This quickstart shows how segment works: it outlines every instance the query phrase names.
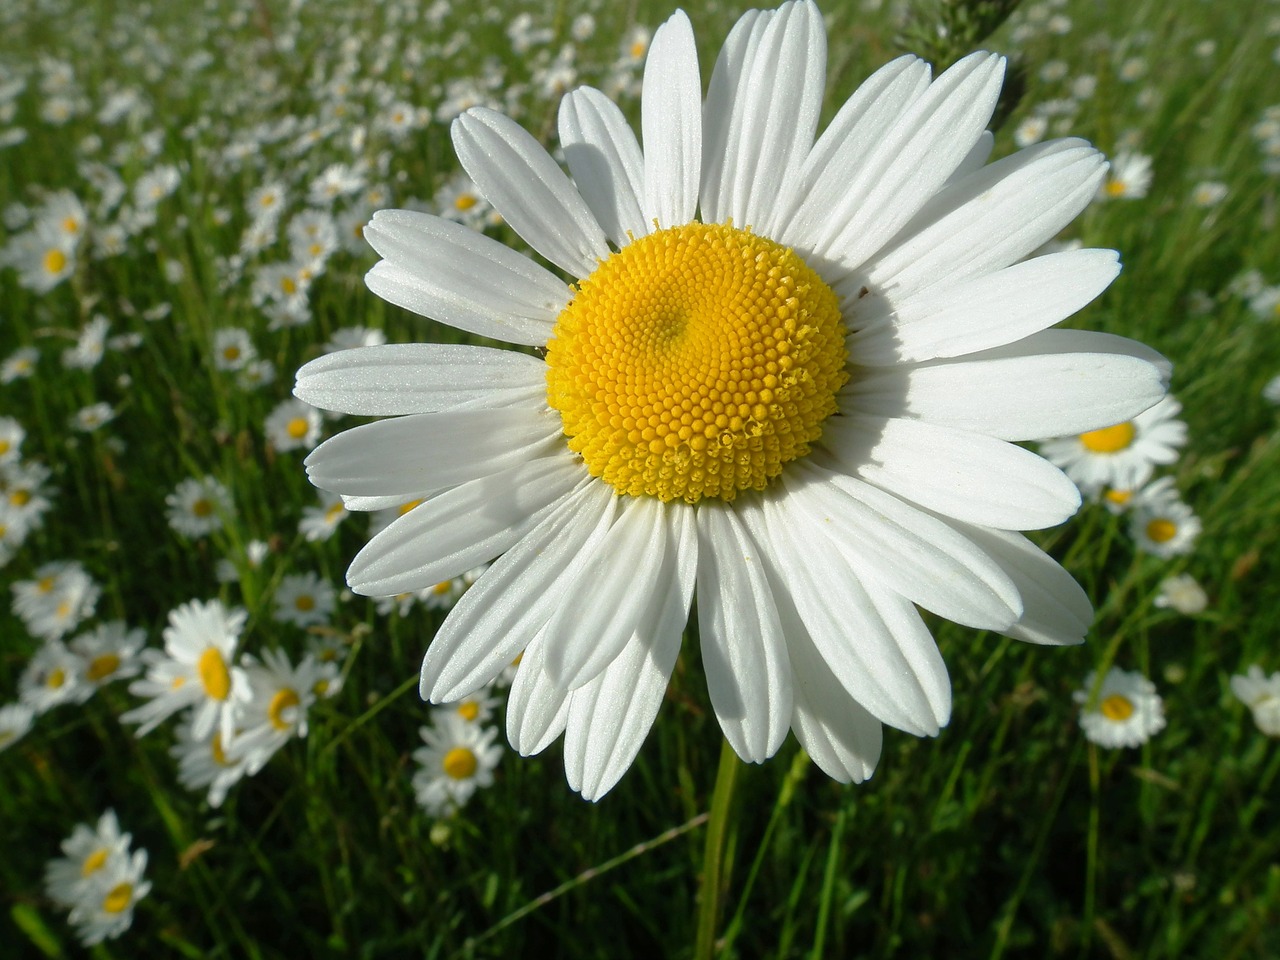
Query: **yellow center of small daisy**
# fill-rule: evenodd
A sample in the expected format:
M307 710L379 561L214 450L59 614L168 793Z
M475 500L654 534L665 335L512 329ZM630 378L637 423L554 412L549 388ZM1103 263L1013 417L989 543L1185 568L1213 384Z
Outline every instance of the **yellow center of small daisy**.
M446 581L441 581L432 587L432 592L438 596L442 596L450 592L452 585L451 579Z
M31 496L30 491L20 489L10 493L9 500L12 506L19 507L24 506L30 502Z
M281 289L285 294L292 295L296 293L298 289L296 281L292 277L284 276L280 282Z
M49 249L44 255L43 260L43 266L46 272L50 274L57 274L62 272L66 268L68 261L66 254L57 248Z
M51 576L46 576L37 582L37 590L41 593L48 593L54 588L55 582L55 578Z
M197 669L206 693L212 700L225 700L230 693L231 679L226 663L219 649L211 646L205 649L198 659Z
M1113 198L1123 196L1127 191L1127 186L1123 180L1109 180L1104 188L1107 195Z
M467 780L475 774L478 764L476 756L468 747L454 747L445 754L442 765L447 776L456 780Z
M214 508L213 503L207 499L202 498L195 501L191 506L191 513L197 517L207 517L213 514Z
M462 702L457 708L458 715L469 722L473 722L478 718L480 711L480 705L476 700Z
M323 697L327 694L330 685L328 680L323 679L316 681L312 688L312 692L317 696Z
M308 612L316 608L316 600L310 595L303 594L296 597L294 602L295 608L301 612Z
M1173 539L1177 532L1177 526L1173 521L1162 518L1152 519L1147 525L1146 532L1150 540L1157 543L1164 543Z
M224 347L223 354L224 358L229 361L234 361L239 359L241 355L241 351L239 347L234 345Z
M460 211L465 211L471 209L478 203L478 199L474 194L462 193L457 196L454 202L455 208Z
M89 855L82 864L81 877L87 877L96 872L104 866L107 860L109 852L107 848L99 848Z
M102 908L105 913L116 914L123 912L131 905L133 896L133 886L127 882L123 882L112 888L107 894L103 901Z
M742 490L763 488L788 462L805 455L821 434L823 421L837 410L836 393L847 380L843 323L836 294L790 248L735 227L694 222L637 239L604 261L580 285L558 320L547 348L548 403L560 413L570 448L581 455L589 472L625 494L694 503L707 496L731 500Z
M221 738L221 734L215 731L210 742L211 754L215 763L221 766L226 766L228 762Z
M286 427L286 431L289 437L296 440L300 440L306 436L309 430L309 424L306 418L301 417L297 417L290 420Z
M57 689L64 685L66 679L66 675L64 670L60 668L54 668L46 677L46 686L52 689Z
M1135 428L1131 422L1125 422L1113 426L1080 434L1080 441L1087 450L1094 453L1115 453L1130 447L1135 435Z
M1131 700L1121 694L1112 694L1102 700L1099 706L1099 710L1106 719L1115 722L1121 722L1128 719L1133 715L1135 708Z
M6 439L0 438L0 456L8 453L11 448L10 442Z
M93 658L86 670L86 678L92 682L97 682L115 673L120 665L120 657L113 653L106 653Z
M1126 506L1131 500L1134 493L1130 490L1121 490L1112 488L1107 490L1104 494L1104 498L1109 502L1115 506L1120 507Z
M267 712L270 722L275 729L283 731L291 729L294 724L284 717L284 712L300 705L300 698L295 690L288 688L284 688L277 691L271 699Z

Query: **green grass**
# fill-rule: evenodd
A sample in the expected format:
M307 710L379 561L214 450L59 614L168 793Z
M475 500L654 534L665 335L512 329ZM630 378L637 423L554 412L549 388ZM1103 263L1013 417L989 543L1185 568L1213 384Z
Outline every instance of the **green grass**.
M1065 128L1111 154L1130 142L1155 160L1150 196L1091 206L1068 236L1122 252L1123 275L1070 325L1139 338L1170 357L1191 440L1171 474L1205 526L1192 554L1166 562L1136 552L1121 519L1095 505L1039 539L1085 584L1098 612L1085 646L1048 650L933 621L955 688L953 720L936 740L887 731L877 774L861 787L834 784L788 742L769 763L740 769L724 839L721 955L737 957L1273 957L1280 953L1280 828L1273 814L1280 755L1228 689L1228 677L1254 663L1279 671L1274 618L1280 607L1280 434L1261 386L1280 371L1280 325L1259 320L1228 284L1248 268L1280 283L1276 185L1249 130L1274 99L1277 3L1173 3L1065 3L1070 32L1016 34L1034 11L1026 8L987 42L1026 66L1027 88L997 136L997 154L1012 152L1016 123L1066 88L1038 78L1050 59L1098 82ZM394 145L370 123L374 81L410 102L436 108L450 80L481 75L489 58L504 64L510 111L551 143L556 97L517 87L531 78L530 57L517 57L481 5L457 5L439 29L395 22L393 4L281 3L157 4L145 15L119 4L20 1L0 31L0 68L31 78L12 120L30 133L0 161L0 202L38 204L41 189L91 194L78 170L88 135L99 136L98 160L157 131L157 158L120 157L126 182L159 161L179 164L184 183L120 257L82 262L72 280L37 296L0 269L0 359L27 343L41 350L38 376L0 387L0 413L25 425L24 457L52 468L55 508L0 572L0 595L48 560L77 559L104 588L96 616L147 628L153 647L173 607L217 595L250 611L243 650L279 645L297 658L306 636L272 620L272 591L286 572L316 570L337 583L364 539L364 521L352 516L329 542L307 543L295 533L302 508L316 501L297 454L269 450L262 421L333 331L356 324L383 329L391 341L449 339L451 331L381 303L360 282L375 256L337 253L313 288L310 324L272 332L244 282L223 285L218 261L237 252L249 191L282 178L300 210L308 181L331 163L386 152L390 206L430 198L456 168L446 124L436 121ZM506 752L495 784L443 824L417 810L409 780L425 712L415 675L440 615L381 616L357 597L340 604L331 627L349 648L344 690L313 708L309 737L292 743L214 809L177 783L168 725L138 741L117 716L137 703L119 683L82 706L58 706L0 758L0 944L6 957L83 955L40 880L61 839L111 806L149 857L152 888L127 934L89 952L95 957L692 957L706 835L721 744L696 649L686 645L658 720L634 767L600 804L585 803L565 786L558 744L531 760ZM1081 737L1071 696L1089 671L1113 663L1151 676L1163 694L1169 726L1139 750L1100 751ZM831 3L828 117L867 73L896 54L890 16ZM263 146L238 170L218 159L222 148L260 121L321 115L348 36L351 90L327 140L305 156L289 156L290 138ZM236 517L220 535L184 541L166 525L163 498L184 477L215 474L233 491ZM578 49L579 82L601 83L631 21L657 26L671 5L600 5L596 34ZM243 326L278 372L274 384L248 392L209 364L212 331ZM40 120L39 56L66 59L94 108L60 127ZM142 342L87 371L62 370L58 355L97 313ZM39 644L0 601L0 704L16 700L19 675ZM1190 619L1152 605L1161 579L1186 569L1210 594L1209 610ZM153 106L150 116L107 126L93 119L108 87L136 86ZM236 586L218 583L213 566L254 538L269 542L271 555ZM740 6L693 13L705 75ZM94 435L70 432L67 417L98 399L117 407L118 418ZM1228 184L1229 197L1209 210L1191 206L1191 187L1208 178ZM527 8L562 41L580 7ZM1120 66L1135 55L1147 63L1142 79L1126 83ZM213 60L195 75L182 66L199 49ZM247 271L286 254L282 245L249 261ZM266 48L265 38L293 35L293 51ZM349 145L356 124L369 127L363 148ZM182 279L166 281L162 263L181 264ZM142 312L165 303L169 316L145 321Z

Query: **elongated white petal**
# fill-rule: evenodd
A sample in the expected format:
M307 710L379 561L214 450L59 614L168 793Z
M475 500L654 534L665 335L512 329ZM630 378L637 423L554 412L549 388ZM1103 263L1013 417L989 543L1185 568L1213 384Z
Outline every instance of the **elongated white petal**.
M935 613L965 625L988 629L1005 629L1020 617L1023 608L1015 586L1006 573L970 540L927 513L853 477L823 469L811 460L797 463L782 479L788 494L839 547L860 579L879 583Z
M522 462L553 454L562 443L558 417L545 411L519 409L473 410L413 415L361 425L334 436L317 447L304 461L311 481L319 488L352 496L420 496L499 471Z
M544 668L548 646L546 629L541 629L524 650L509 694L506 712L506 727L508 739L514 749L523 756L536 755L552 743L564 730L569 717L571 693L550 680Z
M566 162L579 191L609 239L619 248L628 244L630 234L636 238L649 234L651 227L643 212L645 175L644 160L634 132L618 107L602 92L590 87L580 87L562 98L559 116L559 135Z
M370 290L388 302L470 333L517 344L542 346L549 337L556 318L567 302L570 291L561 280L523 255L469 228L423 213L399 210L376 211L363 234L383 259L364 278Z
M1013 638L1040 645L1072 645L1082 643L1093 622L1092 606L1086 593L1069 573L1055 560L1020 534L966 525L956 525L962 532L973 539L1010 573L1024 600L1024 616L1003 634Z
M594 680L573 692L564 747L566 774L570 786L589 800L597 800L610 790L630 767L656 717L678 655L693 593L698 560L698 545L692 508L682 504L665 504L662 519L667 526L668 546L657 590L660 602L652 603L624 651Z
M574 582L576 557L609 530L615 508L613 492L603 483L588 483L570 497L550 516L506 552L464 594L436 633L423 661L420 689L423 698L436 703L458 701L491 680L526 647L562 601L567 583Z
M771 587L790 650L794 648L798 634L807 636L841 689L885 723L917 735L933 735L939 726L931 696L938 700L937 709L945 707L946 673L931 637L926 640L935 661L923 678L915 673L890 625L880 614L863 581L805 508L785 494L764 496L758 510L746 503L740 513L755 539L767 543ZM909 630L903 632L906 643L917 643L919 633Z
M952 175L980 139L996 103L1004 71L1004 59L988 53L975 53L959 61L937 79L854 168L835 161L814 185L809 202L822 204L828 215L814 224L815 232L804 246L848 272L858 267L887 243Z
M792 2L755 19L738 78L729 88L732 101L715 108L728 110L728 123L715 125L719 139L706 148L721 155L717 184L705 183L714 193L708 216L716 222L729 220L770 236L775 222L784 218L798 200L801 167L812 144L820 110L825 79L826 41L821 16L811 2Z
M683 225L693 219L697 207L702 153L701 82L695 41L688 16L678 9L655 33L650 45L643 79L641 116L645 175L645 216L648 223L656 220L659 227Z
M391 596L423 589L459 575L501 554L551 513L583 480L582 466L566 454L525 462L500 472L464 483L418 505L374 536L356 556L347 573L347 582L356 593L368 596Z
M713 69L702 111L702 147L700 199L701 219L708 223L723 223L729 216L731 199L725 176L727 152L735 105L739 103L739 86L747 80L745 66L751 57L765 26L774 14L770 11L752 9L747 11L737 20L720 51Z
M588 276L609 253L606 237L580 194L539 142L521 126L497 111L475 106L456 118L452 127L454 146L461 164L486 197L517 233L545 258L579 279Z
M936 287L902 300L871 295L845 302L846 315L853 317L858 329L849 337L849 354L858 365L875 366L956 357L1015 342L1058 323L1098 297L1121 271L1117 254L1111 250L1087 249L1050 254L952 285Z
M1037 529L1062 523L1080 507L1080 492L1061 470L1031 452L1001 440L922 421L854 415L829 419L824 425L822 442L852 474L889 492L949 517L1002 529Z
M758 763L774 754L785 737L792 712L792 679L777 612L763 569L760 551L731 508L718 501L702 500L697 509L699 556L697 579L698 613L701 645L710 698L725 737L741 758Z
M667 555L666 526L661 515L666 505L652 497L620 498L619 516L610 531L582 561L583 579L571 593L571 600L553 614L547 626L549 648L546 655L546 672L554 683L570 691L592 679L619 654L631 638L646 609L657 605L656 587Z
M1105 174L1105 158L1083 140L1069 139L1035 145L977 171L938 194L903 231L848 282L854 293L860 284L902 299L933 287L991 273L1018 261L1058 234L1091 200Z
M306 363L298 372L293 395L319 408L353 415L384 416L434 412L460 408L492 408L521 404L534 408L536 398L546 396L546 364L537 358L509 350L467 345L414 343L376 345L336 351Z

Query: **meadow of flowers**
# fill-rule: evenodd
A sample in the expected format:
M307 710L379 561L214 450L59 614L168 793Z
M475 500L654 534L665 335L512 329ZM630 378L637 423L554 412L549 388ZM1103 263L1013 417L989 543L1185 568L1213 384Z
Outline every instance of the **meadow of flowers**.
M938 93L934 153L963 133L949 175L922 187L926 162L884 136L822 155L882 158L880 178L737 184L691 192L642 186L681 176L682 142L741 129L700 108L725 90L716 52L748 6L706 3L674 17L672 3L455 4L447 0L228 0L159 4L18 0L0 6L0 948L3 957L1272 957L1280 955L1280 655L1274 623L1280 594L1280 2L850 3L794 4L756 24L775 61L803 42L814 84L759 115L839 127L847 99L874 73L864 132ZM887 379L876 350L942 372L961 354L998 366L1026 338L1060 359L1095 349L1143 389L1091 382L1034 417L1000 398L1036 387L940 380L953 394L895 423L916 462L861 467L878 520L840 530L883 536L866 571L814 527L786 533L746 485L740 511L683 501L734 497L713 469L618 498L571 478L497 525L487 500L536 472L550 491L565 437L524 434L520 400L573 412L569 327L545 350L537 312L595 267L591 251L645 251L650 226L747 244L756 263L796 255L733 224L786 237L779 208L871 207L890 180L933 201L877 207L842 244L917 251L898 274L939 273L964 245L928 219L1000 194L999 172L1049 169L1041 186L1043 237L991 218L966 239L975 257L1024 237L1004 261L1030 293L960 281L891 328L856 274L829 375L834 404ZM500 159L511 144L559 204L574 177L596 240L575 249ZM983 299L1040 325L948 350L936 316L969 323ZM769 484L829 475L864 412L839 406L812 458ZM748 590L731 562L680 562L680 548L726 542L777 547ZM755 423L779 386L775 363L740 410ZM963 446L952 431L990 409L987 446ZM634 176L621 198L591 192L610 169ZM758 619L814 636L772 646ZM449 430L414 431L439 409L461 410ZM841 673L829 638L849 633L853 652ZM1049 309L1031 289L1068 271ZM931 631L927 658L895 646ZM600 526L562 518L599 502ZM615 449L602 471L637 481ZM752 70L788 92L763 52ZM570 288L581 311L602 280ZM833 583L869 593L841 608ZM571 447L589 461L608 436ZM747 611L731 597L776 597Z

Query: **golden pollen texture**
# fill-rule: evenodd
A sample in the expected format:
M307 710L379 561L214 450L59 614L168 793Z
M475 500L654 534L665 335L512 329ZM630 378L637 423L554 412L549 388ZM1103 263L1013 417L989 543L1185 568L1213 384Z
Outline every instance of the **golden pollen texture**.
M558 320L547 348L548 404L560 412L570 449L581 455L589 471L624 494L695 503L705 496L733 500L740 490L761 490L790 461L805 455L821 434L823 421L837 410L836 393L847 380L843 323L836 294L791 249L733 226L692 223L639 238L605 260L580 285Z
M1099 709L1105 718L1114 722L1118 722L1126 720L1132 716L1135 710L1133 703L1123 695L1113 694L1100 701Z
M210 698L221 701L226 700L231 690L231 678L225 661L218 648L211 646L203 651L197 662L197 669L205 691Z
M471 750L465 747L454 747L445 754L442 765L446 775L453 779L460 780L468 779L475 775L478 765L477 758Z
M1131 422L1124 422L1113 426L1080 434L1080 441L1087 450L1094 453L1115 453L1130 447L1135 435L1135 428Z

